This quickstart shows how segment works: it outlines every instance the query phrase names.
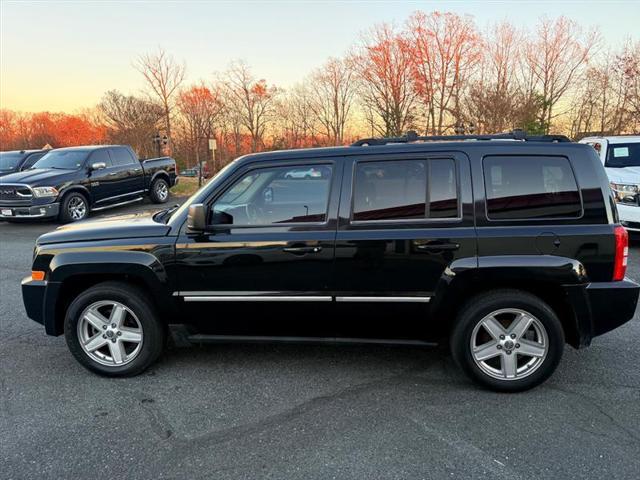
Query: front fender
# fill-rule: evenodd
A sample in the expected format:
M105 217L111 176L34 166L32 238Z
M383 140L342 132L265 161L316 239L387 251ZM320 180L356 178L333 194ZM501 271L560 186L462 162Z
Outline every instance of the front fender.
M47 281L48 285L44 300L43 316L46 332L51 335L58 335L62 333L61 328L60 310L58 303L61 299L60 292L75 278L82 282L87 277L111 279L133 279L138 283L142 283L153 301L159 312L165 314L174 310L174 306L171 302L171 289L166 271L161 262L152 254L141 251L116 251L102 250L81 251L59 252L51 259Z

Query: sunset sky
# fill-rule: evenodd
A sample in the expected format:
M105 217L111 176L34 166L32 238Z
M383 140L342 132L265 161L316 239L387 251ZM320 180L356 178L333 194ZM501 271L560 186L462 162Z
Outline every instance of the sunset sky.
M293 85L330 56L341 56L357 41L360 33L376 23L386 21L402 24L414 10L440 10L473 15L479 27L483 28L493 22L507 19L516 25L532 27L541 15L555 16L566 15L585 27L598 26L608 47L617 47L628 37L639 39L640 1L519 2L489 1L351 2L198 2L125 1L39 2L0 0L0 108L25 111L73 111L95 105L106 90L117 89L125 93L138 93L143 87L141 76L131 65L136 56L161 46L177 58L186 62L189 81L212 78L214 72L224 70L232 59L246 60L257 75L281 87Z

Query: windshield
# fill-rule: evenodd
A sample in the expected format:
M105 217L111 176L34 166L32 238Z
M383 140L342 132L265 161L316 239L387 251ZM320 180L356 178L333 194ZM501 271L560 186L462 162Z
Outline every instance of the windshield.
M32 168L37 169L46 168L75 170L81 168L89 152L85 150L77 151L79 150L59 150L50 152L47 154L34 164Z
M6 170L15 169L20 161L24 156L24 154L17 152L0 152L0 170Z
M606 162L605 166L619 168L640 166L640 143L619 143L614 144L610 144L608 148Z

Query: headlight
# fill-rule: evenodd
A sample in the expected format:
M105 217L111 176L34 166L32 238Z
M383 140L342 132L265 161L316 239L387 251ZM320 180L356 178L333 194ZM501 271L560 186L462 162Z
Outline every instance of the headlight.
M611 182L610 185L613 191L616 202L620 203L633 204L637 204L636 196L639 191L639 186L636 184L624 184Z
M55 197L58 195L58 191L56 188L52 187L34 187L32 189L35 196L36 197Z

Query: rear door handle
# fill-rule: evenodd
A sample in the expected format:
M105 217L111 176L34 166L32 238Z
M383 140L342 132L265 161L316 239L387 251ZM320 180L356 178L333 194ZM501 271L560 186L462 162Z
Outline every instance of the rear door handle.
M297 246L295 247L283 247L283 251L287 253L291 253L295 255L304 255L310 253L318 253L322 251L322 246Z
M422 251L449 251L458 250L460 246L458 243L452 242L451 243L445 242L440 242L434 241L436 242L431 242L423 244L416 244L416 249Z

